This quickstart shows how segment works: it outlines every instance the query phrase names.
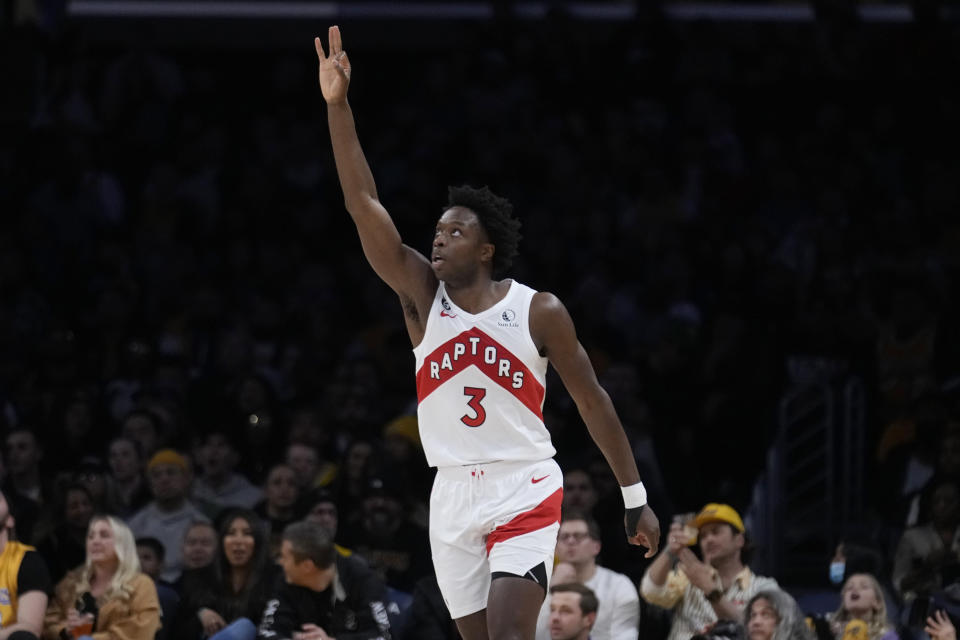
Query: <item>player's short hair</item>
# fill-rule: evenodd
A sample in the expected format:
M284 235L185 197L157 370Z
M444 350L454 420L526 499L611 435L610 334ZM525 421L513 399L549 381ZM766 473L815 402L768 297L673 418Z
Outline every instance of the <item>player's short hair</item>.
M481 226L485 231L491 244L495 247L492 264L493 277L501 277L509 269L518 251L519 242L522 236L519 231L521 226L521 221L513 216L513 204L507 199L496 195L486 186L479 189L466 185L448 187L448 196L447 209L457 206L469 209L476 215Z
M550 594L561 592L572 592L580 594L580 607L582 615L586 615L592 613L596 613L598 609L598 600L594 591L585 585L578 583L562 583L550 587Z

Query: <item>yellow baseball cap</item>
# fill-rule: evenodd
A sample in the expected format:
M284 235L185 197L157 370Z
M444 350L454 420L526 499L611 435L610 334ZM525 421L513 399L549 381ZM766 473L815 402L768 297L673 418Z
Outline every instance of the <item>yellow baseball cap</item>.
M165 464L174 465L180 467L184 472L188 472L188 464L185 457L173 449L162 449L153 455L146 466L148 471L158 465Z
M743 533L745 528L741 518L737 511L727 504L713 503L708 503L696 516L693 521L693 525L699 529L706 524L716 522L722 522L730 524L738 531Z
M422 448L420 437L417 417L410 415L405 415L397 418L388 423L385 427L383 433L383 437L394 435L407 439L418 448Z

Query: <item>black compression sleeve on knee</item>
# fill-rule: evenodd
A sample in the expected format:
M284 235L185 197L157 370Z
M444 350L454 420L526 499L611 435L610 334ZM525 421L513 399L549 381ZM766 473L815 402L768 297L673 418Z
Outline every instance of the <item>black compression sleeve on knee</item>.
M547 579L546 566L545 562L541 562L522 575L506 572L494 572L490 575L492 580L504 577L518 577L530 580L538 584L546 591L547 587Z

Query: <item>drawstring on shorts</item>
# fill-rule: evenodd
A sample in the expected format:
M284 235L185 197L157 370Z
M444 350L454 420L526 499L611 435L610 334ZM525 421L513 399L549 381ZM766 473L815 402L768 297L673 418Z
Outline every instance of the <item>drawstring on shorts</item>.
M481 465L473 465L470 472L471 476L469 498L470 496L470 504L472 509L473 503L473 498L481 496L483 492L484 479L485 473Z

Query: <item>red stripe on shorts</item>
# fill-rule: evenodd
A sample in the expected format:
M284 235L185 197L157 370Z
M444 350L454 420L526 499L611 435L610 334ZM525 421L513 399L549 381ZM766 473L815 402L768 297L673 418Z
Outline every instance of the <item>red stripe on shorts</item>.
M534 508L518 515L506 523L496 528L487 536L486 547L488 556L494 544L507 540L511 538L541 529L559 521L561 513L562 489L558 489Z

